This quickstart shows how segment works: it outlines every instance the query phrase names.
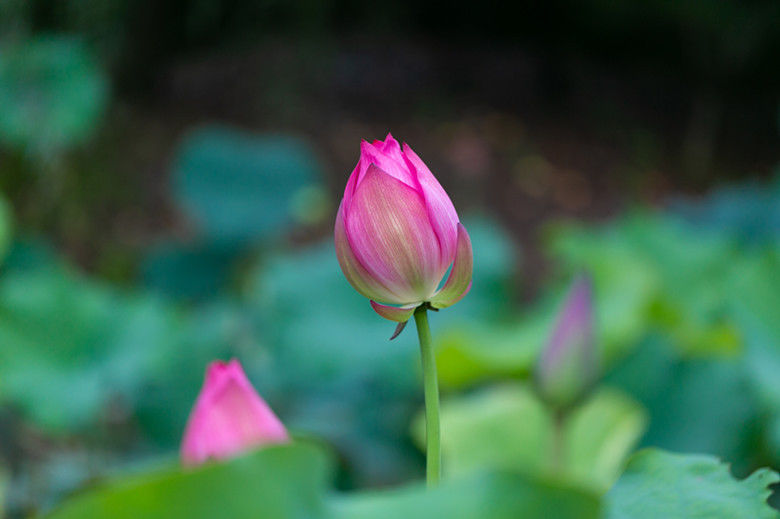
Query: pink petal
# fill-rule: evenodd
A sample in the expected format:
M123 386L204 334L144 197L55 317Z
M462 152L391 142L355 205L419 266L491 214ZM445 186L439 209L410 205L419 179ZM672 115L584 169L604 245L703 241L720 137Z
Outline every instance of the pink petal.
M444 285L431 300L432 305L436 308L444 308L451 306L459 301L467 294L471 287L473 267L473 253L470 238L463 224L457 223L457 245L455 257L451 272L447 280Z
M348 207L354 194L359 179L361 175L361 168L363 164L362 160L359 160L351 175L349 177L344 191L344 195L342 199L342 204L344 204Z
M392 145L373 145L364 140L361 144L361 161L367 164L374 164L391 176L399 180L413 189L417 189L418 185L415 177L411 170L407 166L399 149L394 152ZM364 173L357 183L360 183L366 177ZM388 139L393 139L390 135ZM387 153L383 150L387 148Z
M188 465L200 464L210 458L221 459L231 457L263 444L285 442L290 439L283 425L251 385L239 363L234 360L229 363L215 362L209 366L204 384L189 418L182 443L181 456L184 463Z
M379 304L372 300L370 303L375 312L386 319L398 322L406 322L413 314L417 306L416 305L412 305L401 307L397 307Z
M440 269L441 258L438 241L428 218L428 214L421 195L409 186L372 164L357 188L350 207L345 211L344 222L351 250L359 262L376 281L401 297L382 301L400 304L407 304L424 301L434 293L442 276Z
M339 208L334 229L334 235L337 259L346 278L353 288L362 295L370 299L377 299L383 301L396 301L404 298L384 286L364 268L353 252L347 236L344 221L346 199L343 199Z
M419 157L405 142L403 152L407 165L415 174L424 198L430 221L438 238L442 254L441 275L443 276L454 258L457 241L457 225L459 221L457 213L449 197L438 181Z
M381 148L384 153L389 155L395 160L402 164L404 163L404 161L401 148L397 140L393 137L391 133L388 133L385 140L382 144Z

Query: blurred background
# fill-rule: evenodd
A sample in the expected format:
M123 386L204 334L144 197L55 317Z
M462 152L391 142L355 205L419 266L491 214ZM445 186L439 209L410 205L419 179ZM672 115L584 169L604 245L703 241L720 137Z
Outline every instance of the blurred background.
M383 139L388 131L414 148L448 190L475 244L474 287L465 301L432 317L444 398L445 462L453 473L496 462L543 472L549 421L526 382L569 281L583 269L594 277L604 382L572 423L570 477L603 490L614 482L627 455L639 445L718 455L741 477L760 466L780 467L780 45L780 3L773 0L577 2L455 4L218 0L1 0L0 8L0 503L11 519L50 509L66 495L103 478L175 460L184 423L210 359L238 357L262 395L294 433L320 438L338 453L340 489L381 487L423 477L419 416L422 400L416 342L409 331L390 344L393 324L378 317L342 277L331 243L332 222L347 178L358 159L360 139Z

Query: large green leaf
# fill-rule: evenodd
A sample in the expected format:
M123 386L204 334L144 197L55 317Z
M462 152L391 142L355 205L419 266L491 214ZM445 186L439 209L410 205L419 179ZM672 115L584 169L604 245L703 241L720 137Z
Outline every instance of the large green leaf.
M13 404L29 419L51 431L74 432L93 426L110 404L119 404L130 414L139 406L148 407L153 396L154 403L167 405L159 411L168 419L177 419L171 428L178 436L202 378L206 363L215 356L226 352L223 344L230 335L230 319L217 304L186 315L165 300L142 293L121 290L87 278L51 256L30 247L16 247L8 261L9 265L0 280L0 401ZM155 394L161 384L170 389L164 395ZM179 385L168 384L175 379Z
M559 519L584 519L600 517L600 499L592 493L559 481L511 472L486 472L448 481L430 491L420 483L390 491L343 494L326 500L330 463L322 451L307 444L297 444L264 448L252 454L224 463L209 464L193 470L172 468L123 477L83 492L70 499L49 515L46 519L116 519L131 518L200 519L245 518L292 519L424 518L431 517L498 519L555 517Z
M649 333L658 332L669 338L682 355L693 357L729 356L740 352L743 345L737 320L729 310L733 292L729 284L735 263L741 260L740 250L729 236L703 232L674 219L644 212L635 214L602 227L559 225L551 230L548 237L550 251L558 261L566 282L577 272L586 271L593 277L595 288L596 331L604 363L608 366L628 353ZM538 353L548 336L553 318L566 289L566 283L554 283L531 308L517 309L515 319L501 320L489 319L479 324L465 323L444 332L437 340L442 383L446 386L462 387L487 378L529 374Z
M168 332L169 318L156 301L123 297L99 285L90 283L58 265L38 270L14 270L5 273L0 282L0 365L0 399L20 405L27 415L39 423L55 428L79 428L89 422L106 402L133 384L136 370L143 370L147 364L152 348L161 335Z
M456 475L494 467L543 473L554 472L551 462L553 430L551 418L545 408L528 387L518 384L513 384L484 389L464 397L453 397L445 400L442 407L442 447L446 474ZM604 492L615 481L625 460L643 433L647 420L642 409L629 398L616 391L602 389L582 407L574 412L566 424L563 473L567 478ZM416 437L423 442L424 420L420 415L415 424Z
M745 480L737 481L729 472L728 466L712 456L673 454L657 450L648 449L635 454L618 482L607 496L609 519L654 519L661 518L702 519L777 519L780 514L769 507L766 501L770 493L768 486L780 480L776 473L767 469L758 470Z
M726 282L739 250L730 238L722 234L702 232L673 218L645 213L639 213L601 228L590 229L571 226L558 229L552 236L551 249L569 270L586 269L594 275L598 300L597 309L615 324L627 318L639 332L631 337L635 342L645 331L658 330L669 336L680 351L689 355L706 356L738 352L741 346L737 326L728 312ZM624 353L633 344L629 341L620 348ZM645 285L641 291L633 289L639 284Z
M427 489L420 484L400 489L382 492L368 492L346 496L334 501L330 517L341 519L425 519L437 517L452 519L547 519L585 519L601 517L599 498L594 494L552 480L542 479L516 473L499 471L494 473L473 474L467 477L446 481L434 489Z
M47 519L226 519L297 519L325 517L324 492L330 477L330 463L322 451L306 443L264 448L254 453L225 463L209 464L193 470L176 468L121 478L73 498L49 515Z
M93 133L107 104L108 96L108 82L93 60L84 44L72 38L51 36L32 39L11 40L0 47L0 114L0 142L8 145L28 148L35 152L45 152L81 143Z
M606 378L607 383L619 387L644 404L650 415L650 426L641 444L682 452L702 452L717 455L735 464L735 469L741 472L749 469L752 464L762 460L752 458L761 449L758 428L760 410L742 357L709 359L680 359L676 350L662 340L648 340L616 367Z
M174 165L173 180L173 196L210 241L226 244L239 244L258 239L282 236L294 223L322 221L329 207L321 187L320 166L314 153L304 141L289 136L258 136L222 127L205 127L189 134L180 145Z
M236 254L235 250L206 245L189 245L172 242L166 242L156 246L149 251L143 261L142 272L144 284L157 292L179 298L190 300L201 300L217 297L227 288Z
M743 332L746 345L746 368L750 376L749 381L755 392L757 399L765 408L769 417L768 431L765 436L769 445L767 450L774 464L780 465L780 376L780 320L777 315L780 304L780 278L777 274L780 270L780 243L773 249L768 249L745 260L735 270L732 290L740 296L733 300L734 312Z

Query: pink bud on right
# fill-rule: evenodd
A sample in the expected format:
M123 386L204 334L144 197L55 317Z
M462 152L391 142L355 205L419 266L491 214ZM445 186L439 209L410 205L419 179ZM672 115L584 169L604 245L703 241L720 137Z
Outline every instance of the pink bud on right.
M537 389L542 399L555 408L564 409L570 407L585 397L595 382L598 375L598 362L593 330L593 301L591 281L588 277L583 275L576 279L559 314L552 334L546 346L542 352L536 368L535 379Z

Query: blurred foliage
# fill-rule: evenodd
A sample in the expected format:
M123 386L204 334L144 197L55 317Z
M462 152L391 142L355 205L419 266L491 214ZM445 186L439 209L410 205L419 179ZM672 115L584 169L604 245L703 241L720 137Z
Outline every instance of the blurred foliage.
M141 275L144 285L155 291L181 300L202 300L217 296L230 284L232 271L236 260L236 251L231 247L223 247L212 244L189 244L167 241L158 244L147 251L141 269Z
M594 277L597 314L597 331L607 366L630 350L649 330L665 334L685 356L736 355L741 350L741 343L736 324L727 307L733 291L731 284L737 281L734 262L750 261L753 253L741 250L729 236L699 232L672 218L646 213L637 213L610 225L594 229L571 225L560 225L550 230L549 243L550 251L561 267L561 279L569 279L572 274L584 270ZM457 386L467 385L483 377L512 373L527 373L550 328L553 316L563 295L561 283L555 283L536 305L524 312L525 317L518 322L482 324L442 336L440 341L443 382ZM471 359L470 365L448 362L450 357ZM770 276L773 265L767 264L765 274Z
M384 492L355 493L336 502L334 517L350 519L374 518L387 519L402 517L425 519L430 517L504 519L520 517L541 519L549 517L587 519L601 517L601 507L598 497L586 491L551 480L514 472L498 471L482 473L447 481L435 489L426 489L420 484L405 488Z
M282 136L258 136L225 127L204 127L185 135L173 159L172 195L195 227L193 239L188 242L172 238L157 244L146 253L141 270L144 284L163 294L186 300L201 300L216 297L234 281L234 274L243 254L259 245L268 245L285 237L297 226L319 226L330 213L331 203L322 183L322 169L313 151L303 140Z
M325 494L329 470L324 453L310 445L298 443L294 445L262 449L250 455L222 464L213 464L193 470L167 469L139 476L129 476L71 500L57 511L47 516L51 519L133 518L138 517L176 519L230 517L234 519L260 517L269 518L393 518L402 515L411 519L429 517L434 514L455 518L483 517L487 519L517 517L542 518L553 512L556 517L585 519L599 517L599 502L597 497L575 488L512 473L485 474L441 486L433 492L427 492L420 484L387 493L369 493L338 496Z
M18 245L8 260L0 285L0 340L3 344L0 377L0 399L12 402L29 418L54 432L86 431L114 403L134 410L139 403L139 399L148 392L147 382L161 377L175 365L195 367L190 380L198 385L203 364L220 351L213 347L199 355L199 346L210 341L202 331L205 321L200 315L183 315L168 302L146 294L127 293L102 283L86 279L36 245Z
M780 334L777 327L780 261L775 234L764 233L763 239L746 248L742 229L731 225L717 230L700 222L690 224L672 215L638 213L603 227L558 226L550 233L550 249L560 265L563 279L583 269L594 275L598 321L597 333L603 348L604 369L609 372L606 382L622 388L641 402L650 412L650 426L642 443L676 450L713 453L727 458L740 473L765 463L779 464L777 441L778 386L772 371L780 361ZM557 282L517 323L501 321L464 325L440 336L441 379L453 387L469 386L480 380L526 374L547 335L556 305L548 302L559 300L563 293Z
M36 489L23 482L35 475L49 494L37 503L50 504L89 478L174 452L208 360L237 356L260 391L294 433L322 438L337 451L337 470L323 469L311 447L292 447L192 472L174 470L121 478L71 501L53 517L89 517L100 513L153 516L164 513L163 503L198 502L203 488L224 485L235 474L307 474L307 514L384 517L446 511L456 517L479 508L491 517L538 516L558 505L561 517L598 514L600 496L619 478L624 464L637 444L722 456L742 475L762 465L780 463L780 390L775 372L780 364L780 330L777 319L780 255L775 234L767 229L746 242L742 230L754 227L754 219L734 219L732 225L712 225L720 192L709 200L674 202L678 214L641 211L601 226L560 224L550 229L546 243L559 269L536 303L517 308L510 288L516 259L509 237L494 220L483 216L464 217L475 252L474 286L467 298L453 308L432 315L444 392L443 443L448 479L439 491L427 493L418 485L385 492L334 494L325 487L329 477L340 490L394 484L421 477L423 459L413 439L421 437L419 366L412 332L388 342L393 326L376 315L342 278L330 239L296 246L283 239L319 221L326 206L300 195L320 189L322 172L304 142L213 128L187 135L173 164L175 196L197 227L189 239L171 237L152 246L141 260L139 287L120 287L84 275L42 243L22 236L9 250L0 281L0 400L12 410L11 445L22 445L26 429L89 452L99 448L107 459L80 458L59 447L38 460L14 458L9 499L17 515ZM524 381L547 334L569 278L584 269L593 275L605 384L566 424L564 471L553 471L550 464L550 418ZM610 513L630 514L634 504L621 489L649 477L639 464L608 495ZM257 486L229 489L237 518L265 499L267 481L254 481ZM675 469L682 482L698 465L683 457ZM280 500L267 504L280 518L298 514ZM10 236L10 215L0 220L1 236ZM282 477L272 491L291 492Z
M272 519L299 517L325 517L324 488L328 472L327 463L323 453L309 446L300 444L293 446L262 449L251 455L223 464L213 464L193 470L184 470L178 467L126 478L106 487L101 491L91 493L73 500L48 517L52 519L90 519L111 518L185 519L227 517L234 519L247 519L261 517Z
M11 210L4 198L0 197L0 265L4 258L12 241L13 226Z
M685 456L654 450L644 450L634 455L628 465L625 472L607 497L610 519L636 519L666 517L729 519L776 519L780 514L767 505L766 500L770 492L767 487L780 479L777 473L766 469L758 470L743 481L736 481L730 473L728 466L710 456Z
M697 226L711 232L726 231L741 243L759 246L776 240L780 234L780 179L780 168L778 168L774 180L767 184L756 182L751 182L719 189L706 198L696 201L677 199L671 205L673 210Z
M305 143L289 137L279 136L256 137L224 128L203 128L186 136L176 156L173 171L173 196L211 242L219 242L234 245L282 235L292 222L317 223L329 215L329 207L319 180L320 168L315 156Z
M113 152L100 141L76 155L99 131L113 91L153 96L163 68L194 49L272 39L280 33L307 36L318 76L311 86L298 71L267 87L275 113L306 113L297 89L307 89L317 105L339 102L337 83L363 70L345 71L373 52L345 61L327 31L383 34L394 27L427 37L516 39L518 31L553 57L530 67L545 100L559 104L568 78L591 59L622 60L633 70L661 68L685 84L673 93L693 98L687 147L700 159L701 138L731 120L765 129L766 113L775 125L778 38L776 2L560 2L531 7L506 4L450 6L448 25L441 27L439 10L419 2L379 5L192 0L169 2L10 0L0 6L0 156L4 187L26 195L21 219L0 196L0 505L14 518L43 512L80 486L93 487L67 499L49 517L313 517L598 517L603 509L612 517L778 517L766 505L767 487L778 475L759 466L780 464L780 180L727 187L696 199L675 199L662 210L637 209L606 224L558 223L547 230L544 247L557 268L534 303L517 305L511 288L517 257L509 235L492 217L464 217L476 253L473 289L462 303L431 316L443 389L445 482L433 492L416 483L384 491L361 489L402 483L422 477L419 363L412 331L388 343L392 330L342 278L330 238L317 241L335 209L318 152L301 136L252 133L225 126L204 126L184 134L170 161L170 197L188 225L117 261L138 264L137 285L116 285L81 271L29 231L54 220L65 237L101 248L97 215L112 211L115 199L136 202L134 191L104 172L100 154L125 156L124 134ZM301 441L193 470L155 466L172 458L208 361L238 356L261 393L296 435L320 437L335 453ZM570 278L583 270L594 278L604 384L566 423L563 470L550 465L551 420L526 383ZM378 92L400 85L416 92L404 102L446 107L453 99L430 101L427 89L401 84L392 67ZM726 98L755 92L754 115L723 110ZM716 458L647 450L630 457L637 445L720 456L747 480L737 481ZM479 82L495 73L502 56L478 69ZM472 79L460 77L453 88L467 90ZM435 75L422 78L422 85L443 80Z
M238 519L246 517L289 518L296 517L319 518L419 518L436 517L502 519L516 517L542 518L546 517L588 519L602 516L600 499L597 495L555 480L513 471L480 471L467 476L451 478L432 491L418 484L387 491L375 491L334 494L326 488L331 471L323 452L304 442L286 446L268 447L226 463L212 464L193 470L175 468L122 478L72 499L47 517L51 519L122 517L209 518L229 516ZM674 517L697 518L771 518L779 515L767 505L768 485L780 479L777 473L764 469L756 472L744 481L735 481L724 464L709 456L686 456L648 450L635 455L618 482L605 497L610 518Z
M84 44L76 39L63 36L48 36L28 40L0 42L0 113L0 145L22 148L42 157L47 154L60 152L74 145L82 143L94 132L106 107L108 99L108 81Z
M0 465L0 518L4 514L4 510L6 510L6 494L8 481L9 477L7 471Z
M551 464L553 429L550 413L527 386L516 384L483 389L477 393L445 400L442 409L442 445L444 461L448 475L457 475L489 467L495 467L532 472L556 474L556 469ZM579 484L602 492L607 490L617 479L628 456L644 432L647 419L641 406L626 396L613 390L602 390L574 413L566 424L563 475ZM424 445L424 419L420 415L415 423L416 436L420 445Z
M650 340L619 365L607 378L607 382L621 387L643 403L650 413L650 426L643 440L644 445L658 446L675 451L712 453L731 461L736 471L743 474L753 467L768 463L778 464L776 451L769 450L762 429L766 426L762 419L764 412L749 384L749 376L742 362L720 359L696 360L680 359L669 346L661 342Z

